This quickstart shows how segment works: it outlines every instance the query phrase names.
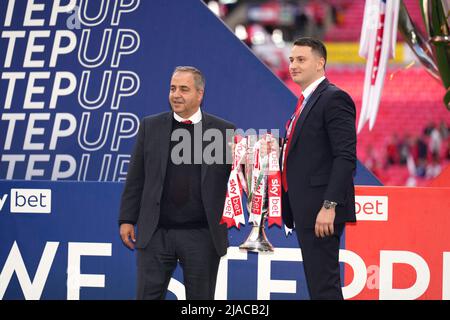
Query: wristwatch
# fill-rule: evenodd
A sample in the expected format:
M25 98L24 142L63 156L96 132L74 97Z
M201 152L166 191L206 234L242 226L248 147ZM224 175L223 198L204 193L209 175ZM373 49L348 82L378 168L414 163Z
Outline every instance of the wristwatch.
M323 205L324 208L327 209L332 209L333 207L333 209L338 205L336 204L338 203L327 200L324 200Z

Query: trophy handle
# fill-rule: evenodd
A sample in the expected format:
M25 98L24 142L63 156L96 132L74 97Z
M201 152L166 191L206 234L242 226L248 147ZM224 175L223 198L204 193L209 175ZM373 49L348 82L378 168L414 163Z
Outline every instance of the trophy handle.
M438 80L440 80L439 72L437 67L436 62L433 56L433 52L432 48L426 39L418 29L410 17L405 5L403 1L401 1L400 6L398 26L398 30L402 35L408 45L412 50L421 63L432 76Z
M448 110L450 110L450 29L449 25L450 3L448 0L437 0L433 1L427 0L421 0L421 7L428 34L429 34L429 40L433 47L436 60L437 67L440 74L440 78L447 91L444 97L444 102Z
M448 0L421 0L420 3L423 17L428 37L424 37L412 21L407 11L405 4L402 0L400 4L398 31L404 36L406 42L422 64L431 75L439 81L441 81L447 91L444 97L444 103L448 110L450 110L450 31L448 19L450 5Z

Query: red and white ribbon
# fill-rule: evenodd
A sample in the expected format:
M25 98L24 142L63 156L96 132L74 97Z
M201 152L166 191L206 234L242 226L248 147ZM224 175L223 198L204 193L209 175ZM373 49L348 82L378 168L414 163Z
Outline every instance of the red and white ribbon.
M261 150L261 144L265 140L260 140L255 143L253 151L253 165L251 185L252 194L251 199L251 209L249 215L249 222L259 225L261 221L261 217L265 199L265 195L266 179L264 178L265 170L263 164L267 164L267 156L262 155Z
M232 169L230 175L227 186L227 191L223 213L222 217L221 222L226 224L228 228L235 226L239 229L240 223L245 224L245 220L243 211L242 198L242 193L243 189L240 181L238 175L241 170L241 163L245 157L246 151L246 138L240 138L240 137L236 139L238 141L235 147Z
M278 143L269 133L250 147L250 138L235 137L235 148L232 167L227 187L227 191L221 223L226 223L228 228L235 226L239 228L241 224L245 224L245 220L243 212L242 197L243 190L247 194L247 198L249 211L249 222L260 225L263 209L266 205L268 209L268 221L269 227L274 224L281 226L281 177L279 161ZM242 171L242 165L244 162L251 167L251 176L246 177ZM264 143L270 144L268 145L269 154L263 154L260 145ZM276 145L270 148L271 143ZM268 195L264 196L267 189ZM246 174L250 175L250 169ZM245 179L249 179L248 183ZM268 201L267 205L264 201Z
M275 139L271 139L269 147L268 172L268 224L269 228L272 224L276 224L281 227L281 174L280 170L279 161L278 144ZM273 148L271 144L275 144Z

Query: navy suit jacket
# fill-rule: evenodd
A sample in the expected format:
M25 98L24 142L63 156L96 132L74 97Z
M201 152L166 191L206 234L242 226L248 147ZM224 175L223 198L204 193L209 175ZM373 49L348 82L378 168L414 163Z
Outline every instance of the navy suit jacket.
M356 167L356 135L355 124L356 112L354 103L348 94L324 79L310 96L298 120L294 131L287 160L287 172L288 192L283 197L283 220L288 227L292 228L294 220L297 227L314 228L317 215L321 208L324 200L337 201L335 224L352 221L356 221L355 214L355 202L353 178Z

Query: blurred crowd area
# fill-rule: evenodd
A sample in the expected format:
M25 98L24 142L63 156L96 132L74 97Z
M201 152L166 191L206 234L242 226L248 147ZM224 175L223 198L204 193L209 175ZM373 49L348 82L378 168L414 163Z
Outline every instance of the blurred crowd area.
M450 114L446 109L442 101L445 91L441 82L432 77L416 58L414 54L404 42L402 36L398 33L395 59L390 60L381 99L377 120L373 130L369 131L366 126L358 136L357 157L385 185L425 186L449 166L450 161L449 138ZM355 102L358 118L361 105L366 61L358 55L365 0L203 0L210 10L216 14L242 42L246 44L265 65L296 95L300 95L300 89L291 79L288 71L289 63L288 58L292 42L298 37L307 36L315 37L324 41L328 49L327 77L334 83L349 93ZM402 0L419 31L426 35L418 0Z
M229 26L231 30L241 32L240 35L245 42L250 45L258 44L259 40L254 38L249 34L245 38L245 33L240 27L247 29L257 25L262 27L269 35L273 35L274 31L281 31L284 41L291 42L296 38L302 36L310 36L323 38L328 28L336 24L343 24L345 17L345 11L353 0L244 0L204 0L210 9L217 15ZM244 30L248 32L252 30Z
M344 12L352 1L348 0L286 0L282 1L276 0L203 0L217 16L221 18L236 36L251 48L260 59L282 80L286 79L289 75L287 71L287 60L289 44L297 38L304 36L309 36L323 39L327 31L333 26L343 24L345 17Z
M377 150L371 143L367 145L364 160L364 165L370 170L383 182L390 181L392 185L399 184L410 186L426 186L429 181L439 176L445 167L450 163L450 122L442 120L438 123L432 122L423 128L419 135L415 135L407 133L402 135L395 133L388 137L384 147Z

